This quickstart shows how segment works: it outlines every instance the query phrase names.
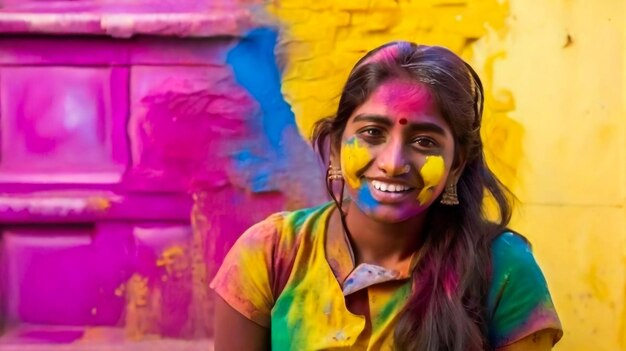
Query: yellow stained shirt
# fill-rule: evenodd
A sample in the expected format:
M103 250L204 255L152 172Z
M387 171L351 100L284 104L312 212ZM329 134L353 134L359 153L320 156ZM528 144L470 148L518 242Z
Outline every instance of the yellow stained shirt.
M320 207L276 214L253 226L242 235L228 254L211 286L230 306L259 325L270 328L272 350L393 350L393 333L399 313L403 308L410 291L411 258L391 269L364 263L354 268L353 256L348 240L341 230L328 231L329 219L335 207L331 202ZM513 237L501 236L496 246L504 264L496 268L498 276L493 280L498 284L491 287L489 305L490 317L490 338L494 346L506 345L542 329L550 328L560 331L561 327L542 275L525 243L519 242ZM523 276L525 280L530 275L537 278L529 294L524 284L513 284L510 277ZM513 294L507 291L507 286L520 286ZM518 305L520 295L533 297ZM524 264L508 263L511 257Z

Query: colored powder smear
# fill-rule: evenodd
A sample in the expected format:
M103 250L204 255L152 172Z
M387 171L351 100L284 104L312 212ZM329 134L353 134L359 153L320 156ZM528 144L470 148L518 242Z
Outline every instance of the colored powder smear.
M231 68L237 81L255 100L259 105L261 113L253 115L249 122L252 129L259 134L260 140L256 140L245 147L235 152L233 156L238 172L246 174L253 192L260 192L276 190L276 174L283 172L288 166L289 161L284 149L288 147L296 147L296 145L284 145L286 141L283 138L289 129L296 131L295 119L290 107L286 102L281 92L281 76L274 52L278 37L277 30L269 28L256 28L245 35L234 48L229 51L226 62ZM299 143L304 144L304 140L298 140Z
M358 195L358 203L366 209L369 210L373 210L378 204L377 200L375 200L368 187L367 184L362 184L359 190Z
M422 190L418 193L418 200L422 206L425 204L432 198L434 188L438 185L444 173L445 167L443 158L440 156L427 156L425 163L420 170L420 173L424 183Z
M341 154L341 166L346 180L349 186L354 189L358 189L361 183L358 174L362 170L371 162L371 156L368 149L361 145L356 137L352 137L342 145Z
M554 307L546 281L534 257L529 243L522 237L508 231L493 240L491 248L493 275L492 284L488 294L487 305L489 310L495 311L490 321L489 331L491 342L495 345L508 343L512 340L517 340L528 334L528 330L540 330L546 328L561 329L561 325Z

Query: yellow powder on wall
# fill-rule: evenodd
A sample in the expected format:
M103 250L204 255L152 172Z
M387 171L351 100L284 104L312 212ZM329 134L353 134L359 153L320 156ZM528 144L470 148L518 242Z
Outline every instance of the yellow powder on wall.
M186 249L179 245L175 245L168 248L163 251L160 258L156 262L156 267L164 267L168 275L172 275L176 277L181 277L185 271L189 268L189 257L186 256Z
M402 1L384 0L360 1L320 1L315 3L302 0L267 1L266 9L278 18L282 29L277 54L285 57L285 69L283 73L283 93L294 111L298 127L305 137L309 136L316 121L323 117L332 115L336 110L339 94L351 67L365 52L381 44L395 40L408 40L431 45L443 45L458 53L465 53L475 41L492 29L499 30L504 28L509 9L508 1L496 0L474 1L456 1L450 4L439 1L407 0Z

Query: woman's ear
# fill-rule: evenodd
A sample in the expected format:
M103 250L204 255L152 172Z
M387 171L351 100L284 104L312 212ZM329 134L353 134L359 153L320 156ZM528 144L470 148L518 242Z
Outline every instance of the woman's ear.
M331 138L329 145L329 158L330 164L334 165L332 166L340 167L340 144L338 141L334 140Z
M452 168L448 177L448 184L452 183L452 182L456 184L458 181L466 165L466 158L464 154L465 153L460 153L456 155Z

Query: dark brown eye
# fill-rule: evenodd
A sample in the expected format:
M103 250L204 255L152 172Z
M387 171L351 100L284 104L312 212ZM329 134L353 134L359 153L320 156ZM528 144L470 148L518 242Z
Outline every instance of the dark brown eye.
M367 128L363 130L360 133L368 137L378 137L382 136L382 132L380 129L376 128Z
M414 144L415 144L421 148L430 149L428 148L433 148L437 146L437 144L433 139L425 137L420 137L413 140Z

